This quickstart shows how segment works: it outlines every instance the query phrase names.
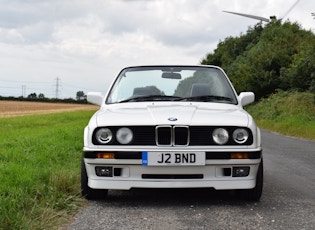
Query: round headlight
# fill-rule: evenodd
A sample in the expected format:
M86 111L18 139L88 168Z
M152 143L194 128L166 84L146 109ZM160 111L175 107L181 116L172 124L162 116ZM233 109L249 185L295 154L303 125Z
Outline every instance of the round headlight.
M220 128L218 128L214 130L212 134L212 139L213 137L214 142L220 145L222 145L228 142L229 136L228 131L226 129Z
M128 128L124 128L126 127L122 128L121 128L117 131L116 136L117 141L121 144L129 144L133 139L133 132Z
M97 141L101 144L107 144L112 140L113 136L111 130L107 128L102 128L96 131L98 132L95 133L95 137Z
M247 130L242 128L240 128L236 129L233 133L233 138L236 143L241 144L245 143L248 140L249 136L248 132Z

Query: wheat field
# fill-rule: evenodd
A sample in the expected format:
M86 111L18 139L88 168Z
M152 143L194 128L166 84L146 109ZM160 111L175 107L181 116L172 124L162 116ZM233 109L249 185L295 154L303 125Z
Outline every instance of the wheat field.
M0 117L11 117L28 115L37 114L45 114L62 112L82 110L97 110L99 106L84 104L74 104L58 103L36 102L14 101L7 101L3 100L5 101L0 101Z

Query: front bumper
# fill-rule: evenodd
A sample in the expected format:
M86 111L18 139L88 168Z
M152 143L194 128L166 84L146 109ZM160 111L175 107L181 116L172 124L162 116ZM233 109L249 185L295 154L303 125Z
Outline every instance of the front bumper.
M246 149L237 151L248 153L249 159L229 159L228 156L235 151L206 152L206 158L205 165L199 166L142 166L142 160L137 151L129 152L132 159L125 159L128 152L124 151L116 151L119 159L104 159L94 158L99 151L88 151L85 149L83 157L88 178L88 187L95 189L111 189L128 190L132 188L213 188L218 190L241 189L250 189L255 187L256 183L256 177L261 158L262 153L260 148L252 150ZM110 169L110 174L107 176L101 176L97 175L97 169L104 167ZM244 176L235 176L234 171L238 169L245 169L249 172Z

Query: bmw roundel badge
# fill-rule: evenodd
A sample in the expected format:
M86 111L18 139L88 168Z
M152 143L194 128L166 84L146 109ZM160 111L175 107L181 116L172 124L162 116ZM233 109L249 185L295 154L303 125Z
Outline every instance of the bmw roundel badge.
M169 121L177 121L177 118L173 117L168 118Z

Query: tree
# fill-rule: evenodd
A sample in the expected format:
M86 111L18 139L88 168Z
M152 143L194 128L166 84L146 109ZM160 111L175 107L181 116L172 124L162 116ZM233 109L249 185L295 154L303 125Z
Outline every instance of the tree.
M281 71L280 77L287 86L289 88L301 91L309 90L310 91L315 92L315 61L314 63L315 57L315 46L309 46L305 45L301 51L294 56L292 62L290 66L286 68L282 68ZM315 38L314 43L315 45Z
M83 91L79 91L76 93L76 97L77 101L85 100L86 98L86 96Z
M230 66L234 62L237 57L242 56L245 51L249 50L258 43L261 34L263 30L262 24L258 23L254 28L249 27L247 33L239 36L241 37L227 37L224 41L220 41L217 47L213 53L209 53L204 60L202 60L201 64L208 64L217 65L221 67L227 72Z
M209 54L202 62L202 64L211 64L220 65L226 71L238 92L245 91L253 91L257 98L265 97L275 92L279 89L284 90L297 89L301 91L311 91L315 89L315 69L314 58L315 36L312 32L301 29L300 24L287 22L282 23L282 20L273 20L262 28L259 24L253 29L249 29L247 34L234 38L229 37L225 41L220 43L214 54Z
M38 96L39 99L44 99L45 97L46 96L42 93L41 92Z
M34 93L29 94L27 98L32 99L37 99L37 95L34 91Z

